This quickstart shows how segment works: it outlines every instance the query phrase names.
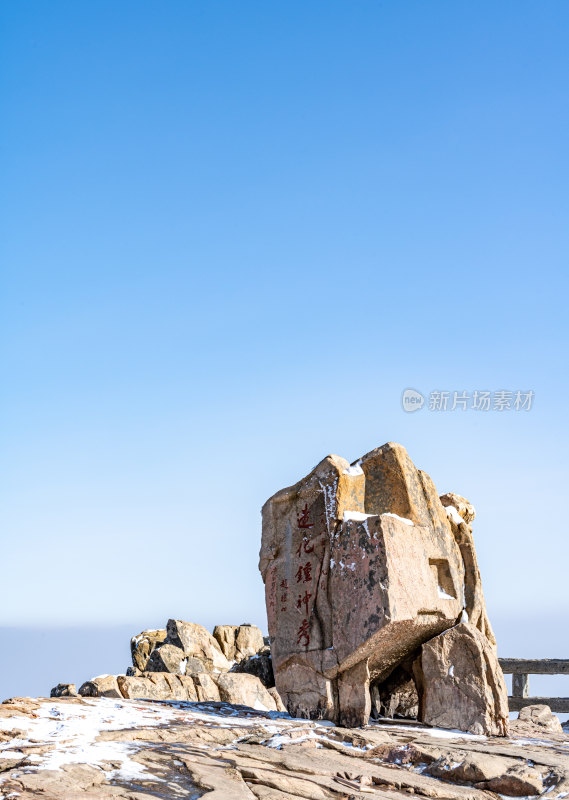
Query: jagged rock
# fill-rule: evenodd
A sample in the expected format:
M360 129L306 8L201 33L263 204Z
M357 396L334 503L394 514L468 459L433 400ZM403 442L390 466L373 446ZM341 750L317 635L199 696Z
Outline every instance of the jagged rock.
M180 648L187 657L198 659L207 671L228 671L231 665L222 652L216 639L203 627L199 624L170 619L167 624L167 636L166 643Z
M113 675L100 675L82 684L78 692L80 696L87 697L101 697L118 698L122 697L117 681L117 677Z
M535 704L524 707L519 713L518 719L510 723L511 730L523 735L536 736L543 735L544 732L549 732L558 733L564 731L559 719L551 710L549 706L544 704Z
M471 521L475 515L474 507L464 498L451 492L440 497L455 540L459 546L464 566L464 609L462 615L462 621L469 622L473 625L495 646L496 642L494 634L487 616L481 581L473 539ZM451 502L456 502L458 507L454 506Z
M441 780L467 785L474 785L478 788L485 789L504 795L520 797L524 796L541 794L544 788L542 773L534 767L512 758L506 758L485 753L470 753L460 761L454 760L454 756L444 755L432 763L426 768L425 772L430 775Z
M479 630L469 623L461 623L427 642L422 646L420 658L414 662L415 677L419 690L420 705L419 714L421 720L433 726L462 730L477 734L488 734L502 736L507 734L509 714L505 682L498 662L495 648Z
M145 670L148 660L153 650L165 641L167 634L166 630L149 630L143 631L136 636L132 637L130 644L133 666L142 672Z
M253 655L242 660L232 667L231 672L236 673L246 673L257 676L266 688L274 687L275 685L271 656L270 647L263 646L261 650Z
M446 493L439 498L443 507L454 507L460 517L465 523L469 524L475 519L476 513L474 506L465 498L455 493Z
M50 693L50 697L73 697L78 696L75 684L65 684L60 683L56 687L52 688Z
M244 673L223 673L213 676L222 700L228 703L249 706L258 710L277 711L277 706L275 700L256 676Z
M264 640L261 630L256 626L249 624L243 624L239 626L225 625L218 625L214 627L213 635L226 658L230 662L234 661L239 662L246 658L251 657L264 647Z
M127 667L126 672L125 671L126 676L135 677L139 677L144 674L141 670L135 667L131 666Z
M188 665L188 658L182 649L170 644L163 644L152 651L146 666L145 672L164 672L182 675L186 673ZM199 666L197 671L203 668L203 664L198 662Z
M230 662L235 661L235 636L238 626L230 625L216 625L213 630L213 635L226 659Z
M371 707L368 684L382 683L404 659L412 655L422 644L455 625L462 614L493 644L493 635L487 619L469 523L473 513L467 501L459 502L464 518L451 506L445 510L428 475L414 467L403 446L389 443L367 454L354 466L336 455L325 458L306 478L272 496L263 506L263 534L259 565L265 585L269 631L276 687L292 715L329 719L345 725L366 725ZM497 660L493 666L501 677Z

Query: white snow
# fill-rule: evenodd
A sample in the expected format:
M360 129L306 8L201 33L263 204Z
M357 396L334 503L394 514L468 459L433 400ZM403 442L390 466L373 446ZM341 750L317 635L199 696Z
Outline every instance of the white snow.
M447 599L456 599L451 595L445 592L443 588L439 586L438 589L438 595L440 598Z
M180 668L180 672L181 676L186 674L187 664L187 658L180 661L179 670Z
M327 530L330 535L334 531L334 522L335 518L334 516L336 504L336 490L338 481L337 477L331 485L324 484L319 479L319 484L324 495Z
M343 474L351 476L355 476L362 475L364 474L362 468L357 464L349 467L343 471Z
M138 780L143 779L155 781L163 780L145 772L145 767L131 758L141 747L140 742L98 741L99 734L104 731L151 727L171 722L186 723L198 722L203 725L227 728L241 728L261 725L272 732L279 732L290 724L290 716L277 712L270 712L260 703L256 703L256 710L265 712L267 716L244 715L233 708L230 716L213 707L209 711L207 703L197 705L184 702L163 703L105 698L84 698L83 704L41 703L33 718L15 713L12 717L0 718L0 730L20 729L29 737L0 743L0 758L26 758L26 762L35 762L27 769L40 770L56 770L67 764L85 764L107 769L105 773L108 779ZM54 745L47 753L28 756L18 751L20 747L30 748L39 744ZM108 769L108 762L119 766L115 769Z
M438 738L445 738L449 739L464 738L475 740L483 740L487 738L485 735L468 733L455 729L447 729L432 727L433 728L408 725L387 724L379 722L375 722L374 727L379 727L385 730L397 730L417 732Z
M447 506L445 509L447 517L453 521L457 526L464 522L463 518L460 515L457 510L454 506Z
M361 512L353 510L345 510L343 516L343 521L346 522L351 520L356 521L365 521L370 517L374 515Z
M394 513L390 512L386 512L382 514L379 516L384 517L391 517L397 519L410 526L414 526L414 524L412 520L405 518L402 517Z
M468 623L469 621L469 616L466 610L467 609L463 609L461 617L461 622L464 623Z
M449 669L448 670L448 676L453 677L454 677L454 665L450 665Z

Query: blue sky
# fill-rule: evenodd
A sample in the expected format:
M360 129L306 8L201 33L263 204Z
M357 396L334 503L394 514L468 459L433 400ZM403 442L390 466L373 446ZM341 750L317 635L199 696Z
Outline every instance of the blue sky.
M255 622L265 627L263 588L257 571L261 505L274 491L299 479L330 451L354 459L388 440L403 442L416 464L430 473L439 490L463 493L476 505L475 535L491 619L519 619L530 611L546 620L566 610L567 362L569 118L566 2L346 2L30 2L6 2L0 7L1 333L2 354L0 516L3 567L0 624L8 626L163 625L170 615L206 624ZM421 391L534 390L530 412L402 412L400 394L409 385ZM550 656L569 657L552 624Z

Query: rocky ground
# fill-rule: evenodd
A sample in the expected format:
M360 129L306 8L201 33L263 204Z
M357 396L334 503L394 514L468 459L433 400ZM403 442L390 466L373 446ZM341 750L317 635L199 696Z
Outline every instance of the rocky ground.
M15 698L0 705L0 800L40 797L44 800L74 800L78 798L206 798L213 800L284 800L288 798L306 798L310 800L419 797L488 800L499 796L569 798L569 733L548 731L529 720L513 724L510 738L485 737L397 722L376 722L360 729L337 728L331 723L293 719L286 713L260 711L224 703L155 702L109 698L71 698L47 699Z

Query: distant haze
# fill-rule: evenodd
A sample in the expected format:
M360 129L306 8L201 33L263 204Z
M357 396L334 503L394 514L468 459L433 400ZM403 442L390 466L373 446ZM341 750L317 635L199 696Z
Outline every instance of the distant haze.
M105 628L0 628L0 639L3 658L3 669L0 681L0 701L13 696L49 696L50 689L58 683L74 682L78 688L84 681L101 674L123 674L130 663L130 638L144 628L140 625L124 625ZM498 641L499 656L507 657L550 658L565 657L563 634L566 624L566 618L558 614L546 618L516 617L512 619L494 618L493 622ZM530 691L532 696L569 697L569 675L558 676L530 676ZM220 623L259 622L252 620L237 620L224 618ZM510 690L512 676L505 676ZM569 715L559 715L562 720L567 719ZM267 627L261 624L264 634Z

